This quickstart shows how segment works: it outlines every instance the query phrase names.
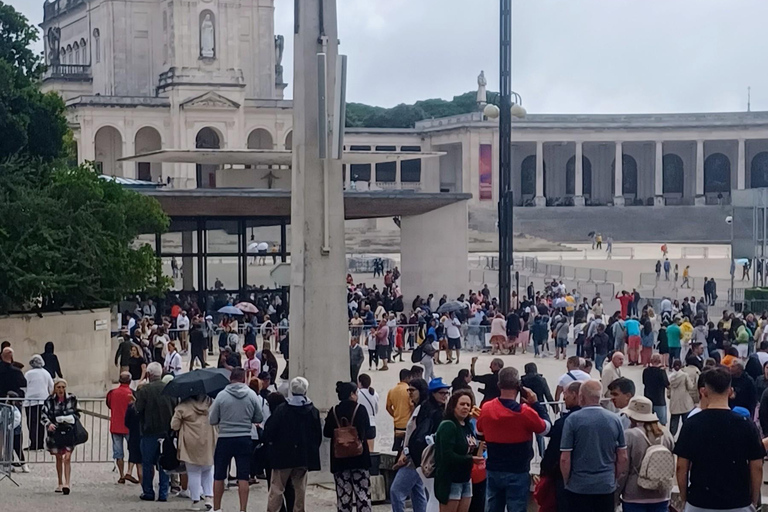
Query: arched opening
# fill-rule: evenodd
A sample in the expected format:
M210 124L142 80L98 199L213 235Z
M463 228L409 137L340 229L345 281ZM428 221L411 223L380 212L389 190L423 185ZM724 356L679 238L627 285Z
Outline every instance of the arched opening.
M731 185L731 169L729 157L721 153L715 153L708 156L704 162L704 190L705 194L712 193L730 193Z
M750 188L759 188L768 187L768 152L761 152L754 156L751 163L750 176Z
M582 193L584 197L591 197L592 179L591 161L586 156L582 156ZM566 162L566 195L575 195L575 156L573 156Z
M162 141L159 133L154 127L144 127L137 131L135 138L135 150L136 154L143 154L162 149ZM145 181L157 182L162 176L162 163L137 162L137 179Z
M94 143L95 147L95 164L100 173L109 176L118 176L123 177L122 163L117 161L123 156L122 152L123 140L121 134L116 128L110 126L106 126L99 129L96 134Z
M622 157L622 196L636 198L638 189L637 172L637 165L636 161L631 155L623 154ZM615 180L611 180L612 186L612 195L616 196L615 185ZM612 164L612 176L615 176L615 158Z
M80 47L78 42L75 42L73 46L73 52L74 64L79 65L80 63Z
M528 196L535 197L536 189L536 155L530 155L523 160L521 164L521 195L525 197Z
M273 140L271 133L265 129L257 128L250 133L248 137L247 144L248 149L257 149L270 150L274 149Z
M285 138L285 145L284 143L285 150L292 150L292 131L289 131Z
M218 166L214 164L197 164L196 167L197 188L216 188L216 173ZM218 133L212 128L207 127L200 130L196 137L196 149L220 149L221 145L221 140Z
M682 158L675 154L667 154L663 156L662 168L663 170L663 194L674 194L682 196L684 191L684 164Z

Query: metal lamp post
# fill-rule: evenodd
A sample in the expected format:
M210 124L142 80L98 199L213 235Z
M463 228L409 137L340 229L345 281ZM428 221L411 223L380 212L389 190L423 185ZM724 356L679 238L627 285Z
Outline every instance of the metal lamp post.
M499 308L505 315L510 311L511 280L511 272L513 260L513 213L514 199L511 184L511 127L512 117L523 118L526 113L520 95L511 90L511 0L500 0L500 86L499 107L488 105L483 113L490 118L499 118L499 200L498 205L499 271Z

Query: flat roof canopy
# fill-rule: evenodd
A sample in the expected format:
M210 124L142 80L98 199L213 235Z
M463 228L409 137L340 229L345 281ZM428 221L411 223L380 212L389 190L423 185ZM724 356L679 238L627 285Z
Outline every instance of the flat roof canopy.
M156 198L166 213L172 217L280 217L291 218L291 191L281 190L247 189L139 189L138 192ZM404 191L344 191L345 219L360 219L386 217L419 215L457 202L471 199L471 194L457 193L424 193Z
M292 150L235 149L164 149L122 158L118 161L157 163L185 163L211 165L292 165ZM362 151L361 151L345 151L341 161L345 164L371 164L423 158L434 158L447 154L443 152Z

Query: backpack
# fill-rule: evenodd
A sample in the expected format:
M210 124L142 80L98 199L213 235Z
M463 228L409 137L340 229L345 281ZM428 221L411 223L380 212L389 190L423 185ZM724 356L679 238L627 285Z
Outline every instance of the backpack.
M638 475L638 487L648 490L659 490L671 488L675 479L676 471L675 459L671 451L661 443L661 438L657 439L658 444L652 444L645 432L641 428L641 432L644 438L649 445L643 457Z
M352 458L363 455L363 446L358 433L357 427L353 423L360 405L356 405L352 417L351 421L342 416L343 423L338 420L335 406L332 410L337 425L333 432L333 454L337 459Z
M420 363L424 356L424 349L423 345L419 345L412 351L411 358L412 363Z
M435 452L435 444L433 443L427 445L424 449L421 456L421 468L425 478L433 478L435 471L436 467Z

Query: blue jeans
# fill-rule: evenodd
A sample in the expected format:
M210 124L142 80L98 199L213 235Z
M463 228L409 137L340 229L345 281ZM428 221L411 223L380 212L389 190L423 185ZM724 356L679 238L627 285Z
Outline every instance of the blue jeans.
M507 512L525 512L527 507L530 483L530 473L514 473L502 472L487 470L487 483L486 512L504 512L506 506Z
M405 512L405 504L406 498L410 495L414 512L425 512L427 504L426 494L420 477L414 468L402 467L396 474L390 489L390 498L393 512Z
M657 416L661 424L665 426L667 425L667 406L653 406L653 411Z
M146 435L141 438L142 470L143 468L142 485L142 492L145 497L154 497L155 495L153 486L154 472L156 465L159 473L159 486L158 499L163 500L167 499L169 488L169 477L167 473L158 466L158 462L160 454L160 449L159 440L164 436L158 435Z
M629 503L623 502L622 505L623 512L667 512L669 508L669 501L662 501L664 502L652 503Z
M607 353L596 353L595 356L595 368L599 371L597 372L602 373L603 365L604 362L607 356Z

